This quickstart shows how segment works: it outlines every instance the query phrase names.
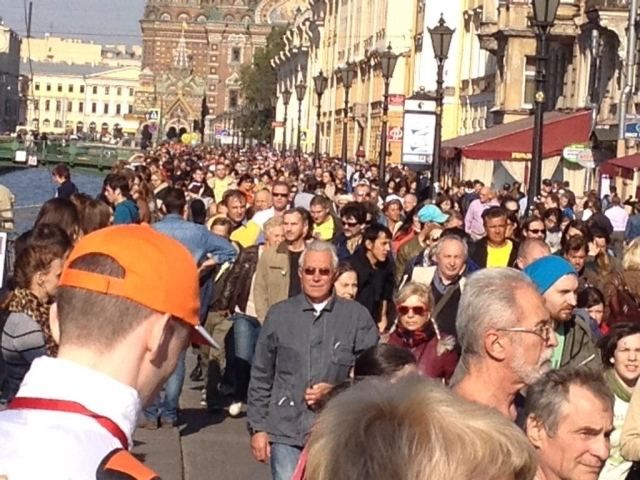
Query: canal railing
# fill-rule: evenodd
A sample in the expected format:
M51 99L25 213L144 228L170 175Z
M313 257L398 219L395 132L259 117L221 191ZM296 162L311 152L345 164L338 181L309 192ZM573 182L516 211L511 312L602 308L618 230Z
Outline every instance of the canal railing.
M101 171L110 169L116 162L129 160L133 155L140 152L138 148L117 146L107 144L73 141L63 143L58 141L53 142L32 142L29 146L14 137L0 137L0 165L31 166L62 163L66 164L71 168L80 167L97 169Z

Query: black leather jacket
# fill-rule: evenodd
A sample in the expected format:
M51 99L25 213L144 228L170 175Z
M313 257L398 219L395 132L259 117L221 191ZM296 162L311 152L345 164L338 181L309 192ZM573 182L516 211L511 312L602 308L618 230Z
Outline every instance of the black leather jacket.
M217 307L221 310L235 311L236 307L243 312L245 312L251 288L253 277L255 273L259 256L260 245L256 245L245 248L241 250L224 285L218 301Z

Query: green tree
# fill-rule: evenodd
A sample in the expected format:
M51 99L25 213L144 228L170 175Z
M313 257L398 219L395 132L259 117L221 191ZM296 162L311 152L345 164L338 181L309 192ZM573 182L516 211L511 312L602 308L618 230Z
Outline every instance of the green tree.
M243 115L239 118L240 127L248 137L254 138L262 142L269 142L272 136L272 129L271 125L274 118L274 109L272 102L277 94L277 73L270 62L285 46L283 39L287 27L274 27L267 38L267 47L255 53L253 64L243 66L240 71L240 82L242 87L244 99Z

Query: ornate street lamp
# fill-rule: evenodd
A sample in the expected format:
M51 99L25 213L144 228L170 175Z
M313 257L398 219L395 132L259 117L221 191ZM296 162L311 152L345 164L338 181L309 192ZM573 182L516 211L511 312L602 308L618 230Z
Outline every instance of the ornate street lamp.
M440 158L442 123L442 114L444 94L444 81L443 77L444 69L444 64L447 58L453 34L456 31L447 26L442 14L436 27L428 29L433 47L434 55L437 65L436 104L436 120L434 136L434 149L431 170L431 196L435 200L438 189L438 184L440 177Z
M347 62L347 64L336 69L335 74L340 80L341 78L345 90L344 99L343 129L342 140L341 159L344 167L346 168L347 158L347 138L349 103L349 92L352 84L357 75L357 66L355 62Z
M288 88L282 91L282 96L284 107L283 133L282 148L282 156L285 157L286 155L286 138L287 122L288 106L291 98L292 92Z
M328 77L323 74L322 70L320 70L319 74L313 77L315 90L317 97L317 107L316 130L314 161L314 167L317 167L319 162L320 146L321 101L322 97L328 85Z
M380 186L382 198L386 198L386 178L385 174L386 168L387 146L388 113L389 107L389 95L390 81L393 75L399 55L394 53L390 43L386 50L376 54L378 64L379 64L384 82L384 92L382 118L381 140L379 164Z
M301 152L301 132L302 110L302 103L304 99L306 92L307 86L303 78L295 85L296 96L298 103L298 119L297 142L297 152L298 158L300 158Z
M543 125L546 100L545 93L545 86L546 80L545 75L548 52L548 37L551 27L554 23L560 0L533 0L533 17L532 22L536 36L536 74L535 111L531 168L528 188L527 213L529 213L539 194L541 179L543 140Z

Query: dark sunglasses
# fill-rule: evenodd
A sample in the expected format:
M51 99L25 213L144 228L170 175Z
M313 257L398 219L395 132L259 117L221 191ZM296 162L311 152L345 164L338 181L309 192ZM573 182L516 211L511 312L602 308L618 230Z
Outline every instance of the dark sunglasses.
M546 234L546 230L544 229L528 229L529 232L535 234Z
M332 272L330 268L319 268L307 267L303 269L303 273L307 276L313 276L317 273L324 277L330 276Z
M411 310L415 316L424 316L429 310L424 306L413 306L401 305L397 307L397 312L402 316L407 315Z
M353 227L354 227L360 224L356 221L344 221L342 222L344 226Z
M289 194L285 193L272 193L273 198L274 197L278 197L285 198L289 196Z

